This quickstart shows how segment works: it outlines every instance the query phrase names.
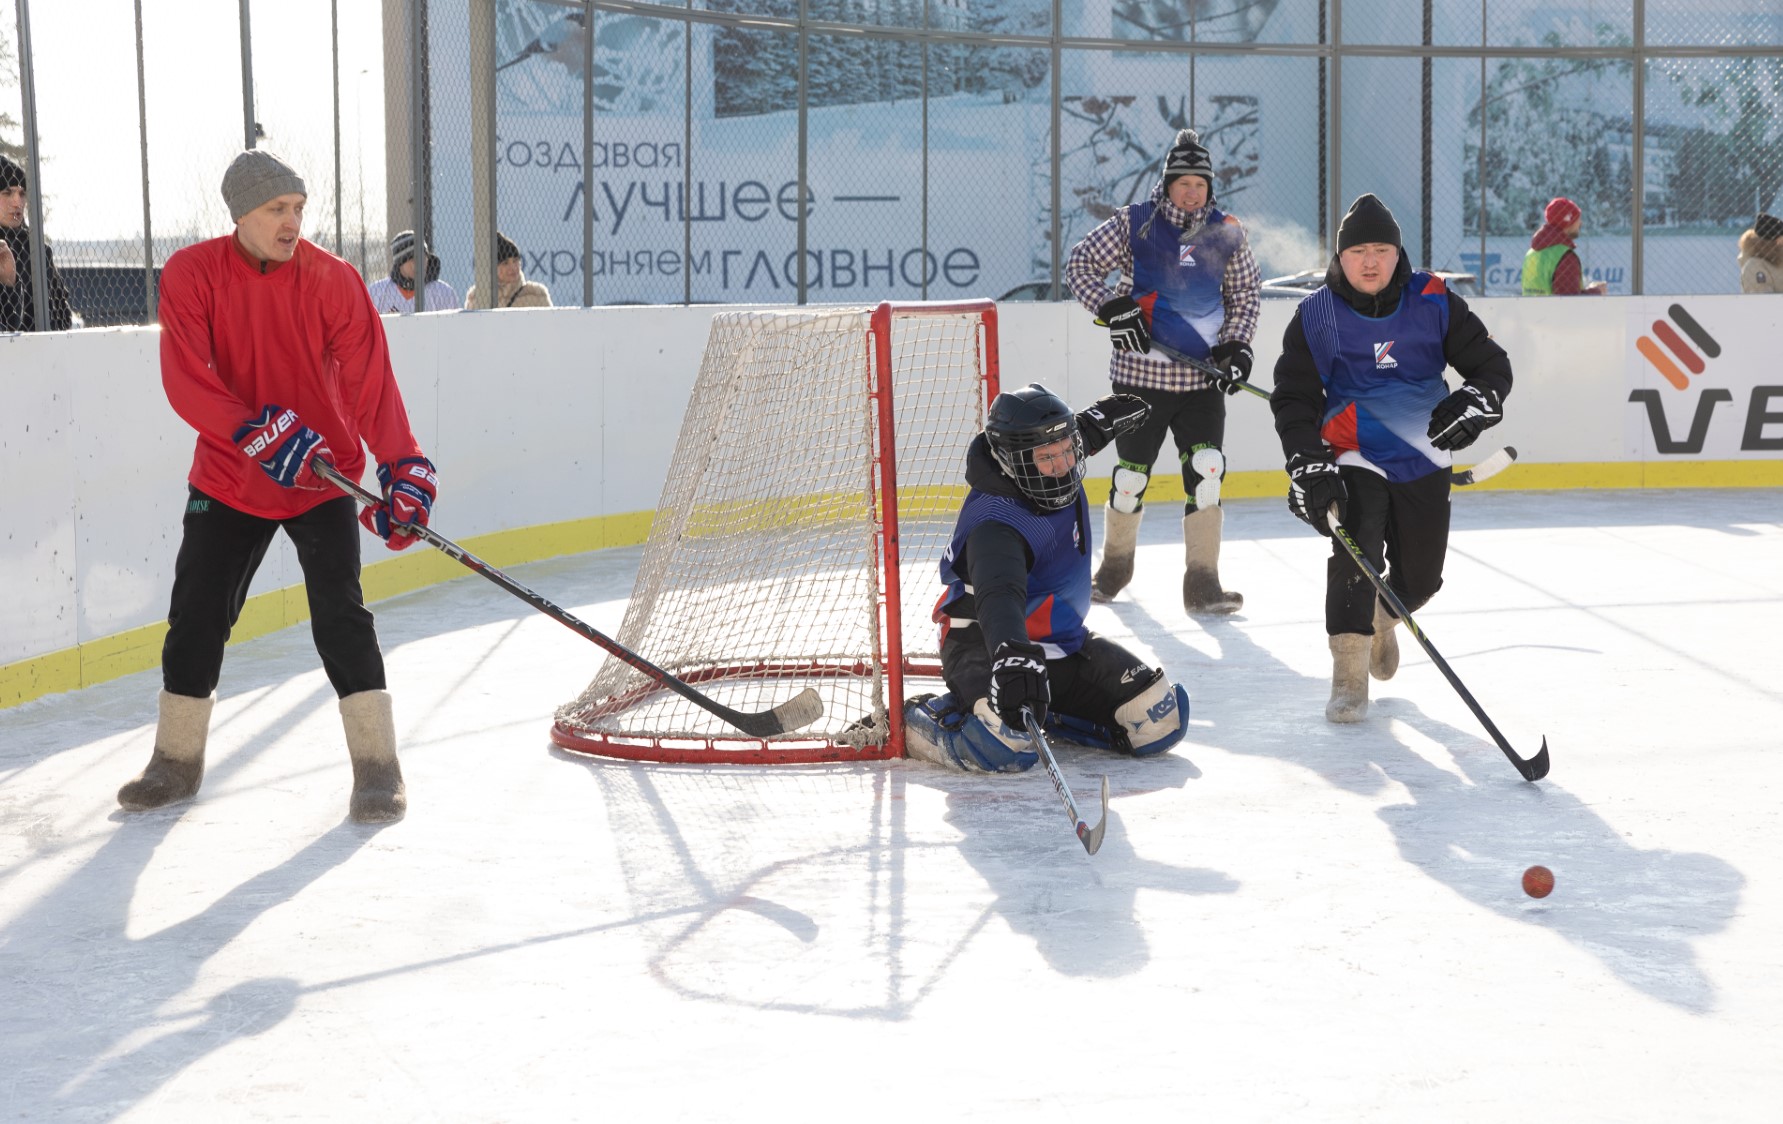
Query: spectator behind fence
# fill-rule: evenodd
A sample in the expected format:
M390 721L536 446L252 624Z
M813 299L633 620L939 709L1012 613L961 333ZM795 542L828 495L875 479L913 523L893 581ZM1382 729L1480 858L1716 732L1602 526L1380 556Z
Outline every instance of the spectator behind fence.
M1544 223L1533 235L1524 263L1522 275L1522 295L1603 295L1607 288L1603 280L1582 284L1582 264L1574 246L1582 225L1582 210L1569 198L1557 197L1549 202L1544 213Z
M1783 293L1783 220L1763 212L1756 216L1753 226L1741 235L1738 247L1741 289L1744 293Z
M372 300L379 313L415 311L416 239L413 231L402 231L393 238L390 247L391 267L389 276L368 285ZM426 279L423 311L454 310L459 307L457 294L449 284L439 279L441 262L437 255L424 245L420 248L426 259Z
M552 307L552 303L547 289L542 284L526 280L522 268L522 256L517 244L497 231L495 248L497 265L496 274L498 284L496 308ZM467 294L464 306L467 310L488 306L486 302L479 302L478 287L473 284Z
M28 179L25 169L10 158L0 154L0 332L28 332L37 330L29 229L26 224ZM49 244L45 241L42 247L48 284L48 309L50 322L46 330L69 330L73 325L73 315L67 289L55 264Z

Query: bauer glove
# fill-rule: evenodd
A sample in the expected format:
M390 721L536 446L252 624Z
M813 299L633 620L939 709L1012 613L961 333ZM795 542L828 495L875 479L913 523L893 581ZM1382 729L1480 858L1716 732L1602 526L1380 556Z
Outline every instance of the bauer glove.
M1347 490L1337 466L1327 452L1295 452L1286 465L1290 481L1287 506L1294 515L1327 537L1333 536L1327 517L1328 510L1335 504L1340 523L1347 510Z
M1482 431L1499 423L1503 416L1499 395L1491 388L1467 381L1463 386L1443 399L1432 411L1427 436L1436 448L1447 451L1460 450L1472 444Z
M324 490L332 487L314 472L312 461L318 458L332 463L333 455L321 435L302 424L294 410L275 405L266 405L258 416L243 423L233 435L233 441L243 454L258 462L263 471L280 487Z
M368 530L382 538L390 550L403 550L420 539L403 528L426 526L437 491L437 477L432 463L421 455L379 464L377 472L384 500L374 507L361 509L360 521Z

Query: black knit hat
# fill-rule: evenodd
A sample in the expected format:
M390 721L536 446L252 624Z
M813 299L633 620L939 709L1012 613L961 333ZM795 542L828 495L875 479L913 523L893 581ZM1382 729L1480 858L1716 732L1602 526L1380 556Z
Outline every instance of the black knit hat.
M1200 144L1198 136L1194 130L1182 129L1177 134L1172 147L1165 158L1162 177L1163 187L1167 192L1173 180L1184 175L1196 175L1205 179L1208 185L1211 200L1214 183L1214 171L1209 151Z
M0 154L0 190L7 190L15 187L28 189L28 178L25 168L7 156Z
M1398 247L1402 245L1401 230L1389 208L1372 193L1357 197L1339 224L1336 248L1339 253L1353 246L1370 243L1383 243Z
M1766 213L1759 213L1755 218L1753 229L1760 239L1773 240L1783 236L1783 220Z
M498 264L509 260L522 258L521 251L514 241L498 231L496 235L495 252L495 259Z
M390 277L402 286L408 287L406 280L401 276L400 269L403 264L414 258L416 238L413 232L406 230L398 233L392 240L390 248L391 260ZM424 246L427 262L425 271L417 269L417 273L423 275L427 284L438 279L440 271L440 261L437 255Z

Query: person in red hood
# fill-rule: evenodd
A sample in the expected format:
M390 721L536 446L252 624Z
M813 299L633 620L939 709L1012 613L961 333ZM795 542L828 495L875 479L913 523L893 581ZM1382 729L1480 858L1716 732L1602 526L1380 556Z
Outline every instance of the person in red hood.
M1582 210L1569 198L1559 197L1550 201L1545 209L1543 225L1532 236L1530 249L1526 254L1522 274L1522 295L1602 295L1606 289L1605 282L1597 281L1582 285L1582 265L1574 245L1582 224Z
M277 532L285 531L302 569L315 645L337 696L355 779L348 812L358 823L400 820L407 808L383 659L360 583L360 523L399 550L413 543L410 526L425 525L438 488L433 467L418 447L391 367L381 321L354 267L300 237L307 188L298 173L273 153L249 149L236 157L223 176L222 193L236 227L230 234L180 249L165 264L160 289L161 365L165 392L175 412L197 431L162 657L163 682L154 752L142 773L119 790L118 801L127 811L159 807L195 796L202 778L204 750L226 643L243 608L253 576ZM360 514L356 503L316 471L322 461L357 481L366 467L365 447L376 457L384 501Z

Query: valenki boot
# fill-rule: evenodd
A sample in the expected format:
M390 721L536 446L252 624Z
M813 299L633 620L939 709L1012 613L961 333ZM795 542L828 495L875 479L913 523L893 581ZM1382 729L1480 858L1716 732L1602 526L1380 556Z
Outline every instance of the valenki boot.
M198 791L202 779L209 722L216 696L197 698L172 694L162 689L158 698L159 715L154 747L149 763L138 776L121 787L117 795L120 806L129 811L148 810L191 798Z
M1105 603L1110 602L1130 581L1133 575L1137 537L1144 510L1130 513L1121 512L1104 505L1103 556L1093 579L1092 601Z
M1384 681L1389 680L1395 675L1399 662L1399 650L1396 636L1394 631L1400 622L1387 607L1384 601L1376 597L1373 624L1374 630L1368 671L1373 678Z
M385 823L401 820L406 812L406 790L397 758L391 696L386 690L367 690L341 698L339 706L353 770L354 784L350 802L350 818L359 823Z
M1242 594L1222 589L1218 573L1218 565L1223 529L1223 509L1216 506L1196 510L1184 516L1182 527L1185 545L1185 570L1183 582L1183 604L1187 613L1225 615L1238 611L1243 605Z
M1365 718L1368 707L1368 679L1367 674L1371 637L1357 632L1329 636L1329 645L1333 658L1332 691L1326 710L1327 721L1344 724L1360 722Z

